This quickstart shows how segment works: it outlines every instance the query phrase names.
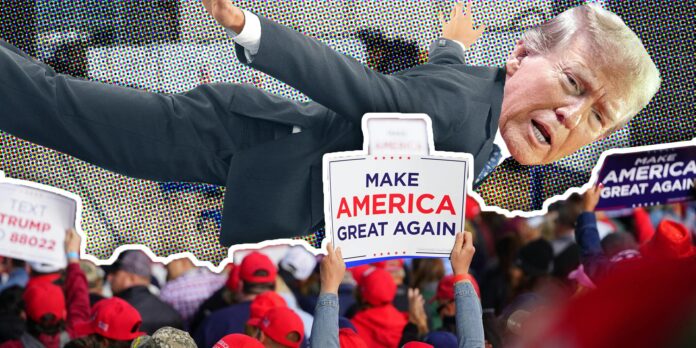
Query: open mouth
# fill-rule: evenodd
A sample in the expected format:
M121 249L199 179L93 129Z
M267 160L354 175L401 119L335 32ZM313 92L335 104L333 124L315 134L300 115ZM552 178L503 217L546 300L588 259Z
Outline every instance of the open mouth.
M532 121L533 129L533 133L536 139L542 144L546 144L550 145L551 143L551 139L550 135L546 129L545 127L533 120Z

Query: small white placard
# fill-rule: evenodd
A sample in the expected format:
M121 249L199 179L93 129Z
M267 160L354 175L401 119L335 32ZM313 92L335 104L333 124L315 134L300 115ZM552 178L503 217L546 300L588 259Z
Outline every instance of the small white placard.
M76 228L78 223L77 219L80 209L80 201L78 197L64 191L38 184L19 180L3 178L0 182L0 255L30 261L34 261L62 267L66 266L67 262L64 249L64 241L67 228Z

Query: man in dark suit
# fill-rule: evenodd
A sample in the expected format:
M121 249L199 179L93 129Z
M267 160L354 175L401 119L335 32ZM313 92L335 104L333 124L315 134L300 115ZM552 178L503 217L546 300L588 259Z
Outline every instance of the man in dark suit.
M56 73L4 42L0 51L0 102L7 110L0 118L0 129L30 141L62 151L86 161L126 175L158 181L194 181L227 186L221 235L222 245L289 237L307 232L323 221L323 205L321 160L324 153L360 149L362 144L361 119L366 112L426 113L432 118L436 149L444 151L468 152L474 156L475 175L480 182L499 160L494 139L499 130L512 156L522 164L549 163L620 127L649 101L657 87L647 83L646 93L626 93L634 68L620 69L591 53L601 48L579 32L590 16L608 16L592 7L582 7L567 22L580 23L557 42L559 48L541 39L518 43L504 69L464 65L463 48L473 43L482 31L472 28L470 12L465 16L457 3L448 22L443 21L443 38L436 40L430 50L429 63L392 75L382 75L308 37L261 17L241 10L226 0L207 0L203 3L212 15L235 36L239 60L298 89L314 101L302 103L288 100L246 85L222 84L203 85L181 95L156 94L76 79ZM652 81L657 73L645 51L638 49L633 67L638 66L640 81ZM623 42L602 45L616 51L640 40L624 32ZM256 26L256 37L249 40L245 32Z

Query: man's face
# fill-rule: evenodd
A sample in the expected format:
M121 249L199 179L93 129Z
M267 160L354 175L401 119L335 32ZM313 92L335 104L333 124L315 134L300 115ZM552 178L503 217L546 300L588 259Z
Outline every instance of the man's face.
M117 294L127 289L130 285L130 278L128 273L121 270L117 270L117 271L109 275L108 279L113 293Z
M560 49L543 55L528 55L522 43L518 45L507 64L508 72L499 126L501 134L511 154L520 164L527 165L548 164L573 153L582 147L598 139L620 123L622 117L627 117L620 92L622 88L611 75L611 69L601 68L592 58L592 53L582 40L575 40L564 49Z

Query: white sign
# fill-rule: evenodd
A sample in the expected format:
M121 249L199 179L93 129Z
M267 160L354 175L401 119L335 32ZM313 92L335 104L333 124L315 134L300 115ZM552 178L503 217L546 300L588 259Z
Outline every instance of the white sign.
M424 119L414 119L389 117L388 114L375 114L367 120L367 129L370 139L368 145L370 154L387 155L409 154L412 155L429 155L428 140L428 128Z
M473 158L468 154L435 152L433 147L431 121L427 115L387 114L367 114L363 119L363 131L365 135L364 149L370 149L371 132L374 128L367 126L376 118L390 117L387 123L380 121L376 123L393 124L403 121L405 126L396 128L402 143L417 144L421 134L425 134L427 149L424 154L394 153L390 150L376 152L360 151L328 154L323 157L326 228L327 240L333 241L334 245L341 248L344 259L350 266L382 259L412 257L444 257L450 254L456 234L464 230L464 216L467 186L471 184ZM382 135L388 134L381 128L380 139L388 139ZM416 124L421 124L421 130L417 129Z
M3 178L0 182L0 255L30 261L34 261L54 265L60 267L65 267L67 263L64 248L64 241L67 228L77 228L77 218L80 207L80 201L78 197L66 192L46 186L19 180Z

